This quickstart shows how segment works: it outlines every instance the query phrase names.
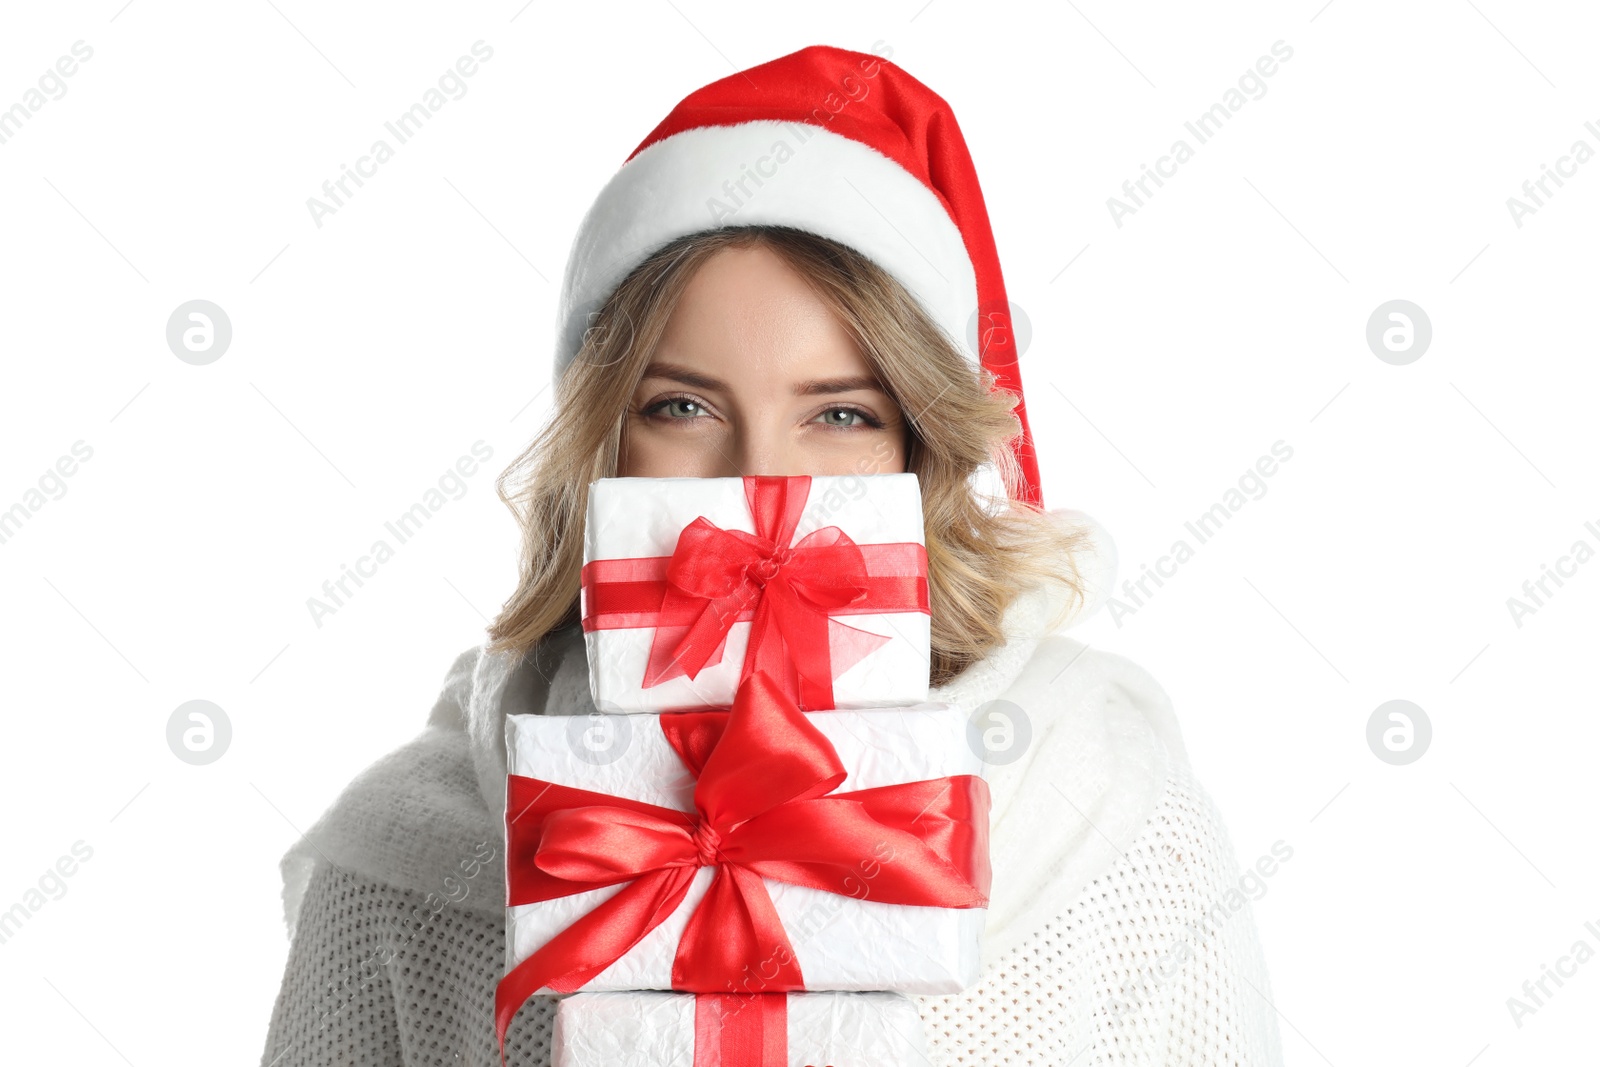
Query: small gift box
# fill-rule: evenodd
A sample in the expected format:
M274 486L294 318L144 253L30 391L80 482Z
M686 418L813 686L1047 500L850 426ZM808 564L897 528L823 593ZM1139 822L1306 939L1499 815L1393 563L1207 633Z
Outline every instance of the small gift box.
M650 715L507 716L506 886L509 971L496 990L496 1021L501 1033L525 998L543 991L671 990L714 993L876 990L932 994L955 993L977 982L991 874L988 851L989 793L980 756L968 742L966 715L946 704L804 713L759 669L740 686L731 708ZM586 735L598 721L616 732L599 748Z
M757 668L767 671L803 710L899 706L927 700L930 675L927 569L920 493L915 473L865 475L720 478L611 478L590 483L581 585L582 617L594 703L601 712L649 712L730 704L739 682Z
M931 1063L921 1019L913 1001L899 994L871 992L730 995L659 992L585 992L562 998L557 1005L553 1038L553 1067L867 1067L927 1067Z

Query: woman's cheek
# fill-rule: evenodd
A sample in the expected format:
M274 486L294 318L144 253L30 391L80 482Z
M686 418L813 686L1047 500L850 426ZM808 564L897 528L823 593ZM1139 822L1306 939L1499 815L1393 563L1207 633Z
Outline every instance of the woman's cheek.
M896 452L892 443L884 444L875 441L858 439L840 445L817 457L814 469L815 473L839 476L855 476L885 473L901 473L904 466L896 460ZM878 434L865 434L861 436L876 438Z
M636 470L635 476L650 477L714 477L723 472L726 465L720 462L721 454L716 444L709 435L670 428L641 437L637 456L633 463Z

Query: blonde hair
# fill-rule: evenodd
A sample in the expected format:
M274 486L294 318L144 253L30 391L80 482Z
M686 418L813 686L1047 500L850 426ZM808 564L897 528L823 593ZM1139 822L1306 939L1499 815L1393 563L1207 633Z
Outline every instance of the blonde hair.
M806 280L846 327L911 427L905 469L917 474L923 502L931 621L930 685L944 685L1005 641L1001 617L1014 598L1038 582L1061 581L1071 593L1049 625L1053 630L1084 597L1075 557L1089 535L1065 528L1031 505L994 500L972 488L974 474L991 463L1010 493L1021 479L1009 442L1020 432L1013 393L992 390L993 376L975 365L892 276L850 247L804 231L782 226L722 227L680 238L655 252L622 281L599 310L557 388L553 417L496 481L497 492L519 521L522 540L518 585L488 629L490 651L527 652L552 630L579 622L579 588L588 484L616 474L625 411L685 287L700 266L725 249L761 246L773 251Z

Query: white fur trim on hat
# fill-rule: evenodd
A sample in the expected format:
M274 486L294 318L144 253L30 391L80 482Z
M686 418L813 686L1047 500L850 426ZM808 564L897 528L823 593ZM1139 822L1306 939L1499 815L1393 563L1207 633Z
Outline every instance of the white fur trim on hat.
M976 279L962 235L936 195L899 164L863 143L810 124L755 120L734 125L697 127L674 134L640 151L608 182L580 225L567 266L560 303L554 376L557 382L578 350L595 313L618 284L649 255L675 238L724 225L778 224L796 227L850 246L893 274L975 365L978 359L967 342L968 324L977 308Z

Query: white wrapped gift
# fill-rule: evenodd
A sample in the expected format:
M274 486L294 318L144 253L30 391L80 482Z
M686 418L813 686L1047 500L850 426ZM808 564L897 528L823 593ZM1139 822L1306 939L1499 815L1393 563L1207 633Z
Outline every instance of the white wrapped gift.
M766 540L780 548L812 547L811 576L837 581L839 548L826 546L835 527L862 549L874 592L826 615L823 641L805 640L806 648L825 649L831 676L831 702L815 695L796 697L802 709L899 706L928 699L930 667L923 512L915 473L780 478L618 478L595 480L589 488L581 605L592 694L601 712L649 712L729 704L743 674L746 652L765 591L765 577L742 582L732 593L744 606L723 632L721 651L702 664L670 652L687 626L656 626L668 588L667 565L687 527L701 517L718 529L756 534L792 528L788 541ZM750 502L757 481L775 504L762 512L784 517L803 500L803 508L786 528L779 518L762 530ZM717 614L729 601L692 600L679 584L671 617L677 620L688 605ZM784 574L806 578L799 551L784 564ZM796 662L795 648L787 647L778 658ZM695 554L706 559L705 541L697 539Z
M553 1033L553 1067L696 1067L697 1011L707 1010L705 1001L693 994L664 992L602 992L569 994L558 1002ZM930 1060L923 1026L915 1004L903 995L879 992L797 993L783 997L788 1067L871 1065L875 1067L928 1067ZM718 1063L711 1050L702 1049L700 1063ZM739 1023L730 1021L719 1028L719 1033ZM740 1011L756 1010L746 1004Z
M761 877L808 990L880 990L925 994L957 993L977 982L986 906L899 904L873 896L893 879L873 883L888 864L901 863L894 877L916 869L915 848L898 860L891 850L850 860L854 883L843 892ZM960 827L957 861L941 855L943 870L962 870L980 904L988 892L988 794L982 758L969 740L967 717L955 706L926 702L900 708L806 712L803 717L831 744L847 776L829 795L949 778L933 786L940 804L918 805L919 834L939 825ZM513 823L535 797L562 806L548 785L565 786L695 815L695 777L661 729L661 716L592 714L575 716L515 714L506 719L508 771L521 794L508 787L507 886L515 890L511 870L516 837L527 832L541 848L547 839L546 823ZM580 986L584 990L673 990L673 965L681 937L720 867L691 864L692 879L680 904L634 946ZM625 881L508 906L508 972L627 885ZM746 983L741 992L762 992L761 983ZM945 801L966 797L965 808Z

